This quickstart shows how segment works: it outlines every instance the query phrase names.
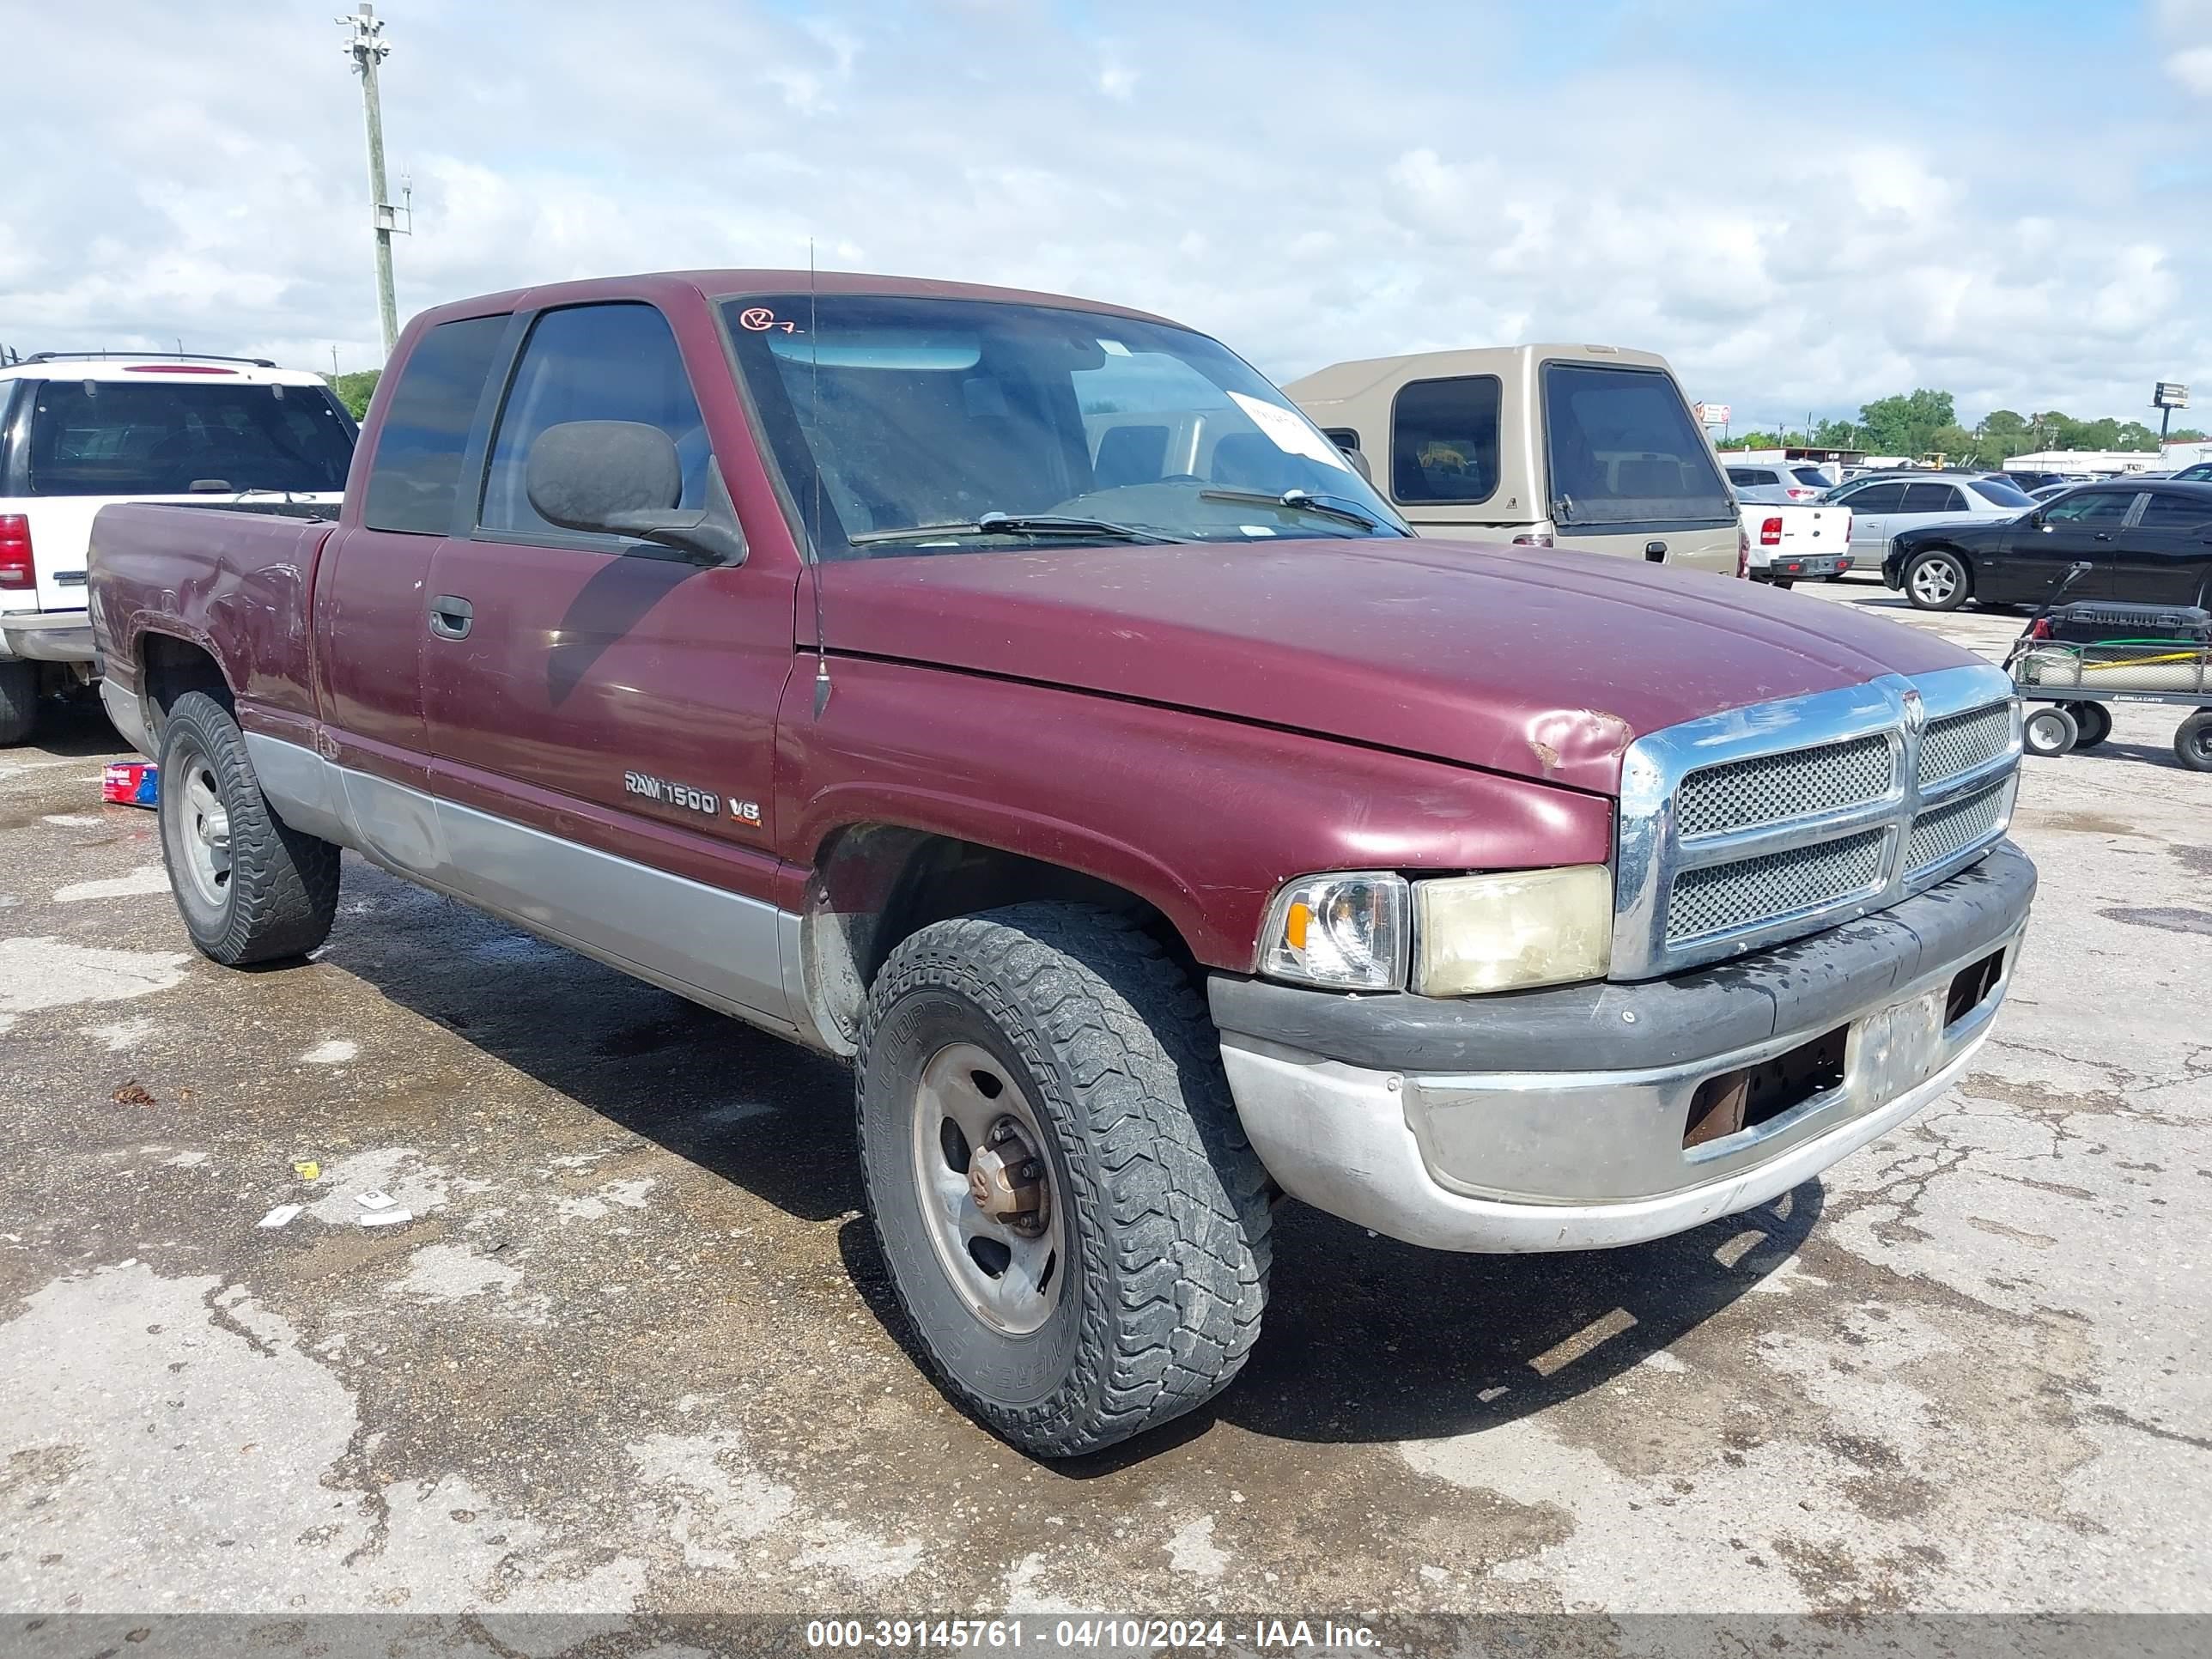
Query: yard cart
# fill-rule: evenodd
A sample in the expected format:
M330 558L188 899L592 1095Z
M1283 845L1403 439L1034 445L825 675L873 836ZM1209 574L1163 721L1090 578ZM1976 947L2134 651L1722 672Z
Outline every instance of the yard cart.
M2112 733L2112 702L2163 703L2191 708L2175 732L2173 749L2181 764L2197 771L2212 771L2212 613L2200 607L2087 601L2061 604L2065 592L2090 567L2077 563L2015 641L2004 662L2024 702L2036 705L2024 719L2024 746L2030 754L2051 757L2098 745Z

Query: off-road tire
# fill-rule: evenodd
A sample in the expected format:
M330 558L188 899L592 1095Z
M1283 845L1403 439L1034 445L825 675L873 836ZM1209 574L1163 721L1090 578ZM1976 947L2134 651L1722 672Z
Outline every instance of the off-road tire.
M1972 596L1972 580L1965 562L1958 555L1942 548L1917 555L1902 571L1902 586L1909 602L1917 609L1946 612L1955 611ZM1916 580L1917 574L1936 566L1948 566L1953 579L1948 592L1937 596L1923 596L1923 584Z
M2075 747L2079 736L2079 727L2072 714L2062 703L2045 703L2031 708L2023 722L2023 745L2027 754L2047 758L2063 757Z
M216 963L234 966L302 957L325 942L334 920L340 880L340 850L331 843L289 827L278 817L258 784L240 727L225 704L204 691L178 696L163 725L159 813L164 860L180 915L196 948ZM196 757L206 757L229 824L230 873L225 894L212 906L204 901L185 867L182 781Z
M40 698L40 673L36 664L27 660L13 659L0 662L0 746L17 745L29 739L37 724Z
M2199 772L2212 772L2212 710L2201 710L2188 717L2177 729L2172 745L2177 758L2185 768Z
M2074 750L2089 750L2106 742L2111 736L2113 727L2113 717L2109 708L2100 703L2087 701L2077 701L2068 705L2076 721L2078 733L2073 746Z
M1228 1092L1214 1030L1189 977L1131 920L1086 903L1031 902L929 925L900 943L875 978L866 1003L856 1067L859 1133L868 1206L902 1306L941 1384L956 1402L1019 1449L1040 1457L1069 1457L1108 1447L1204 1403L1237 1376L1259 1333L1271 1258L1265 1173L1244 1135ZM930 1058L951 1042L975 1043L1004 1066L1047 1133L1049 1186L1064 1218L1067 1252L1057 1308L1034 1334L1010 1337L972 1313L931 1246L910 1154L918 1082Z

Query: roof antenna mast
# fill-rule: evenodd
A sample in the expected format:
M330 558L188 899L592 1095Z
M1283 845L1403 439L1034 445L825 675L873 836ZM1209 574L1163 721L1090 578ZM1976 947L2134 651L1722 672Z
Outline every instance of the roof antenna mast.
M819 356L817 324L818 280L814 240L809 238L809 324L811 414L809 447L813 452L813 506L810 521L809 563L817 645L817 668L813 692L813 715L817 721L828 706L832 689L827 653L820 568L822 558L822 501L819 400Z

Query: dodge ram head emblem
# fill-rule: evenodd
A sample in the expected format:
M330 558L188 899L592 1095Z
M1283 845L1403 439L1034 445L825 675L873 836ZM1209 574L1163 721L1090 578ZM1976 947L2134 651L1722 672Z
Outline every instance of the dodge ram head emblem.
M1927 721L1923 697L1917 690L1909 689L1903 693L1904 715L1907 732L1917 736L1923 731Z

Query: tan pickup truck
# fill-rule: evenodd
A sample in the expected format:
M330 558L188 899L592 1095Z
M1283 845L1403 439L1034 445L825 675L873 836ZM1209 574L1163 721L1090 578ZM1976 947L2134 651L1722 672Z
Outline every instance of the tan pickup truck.
M1354 459L1419 533L1573 548L1734 575L1740 568L1740 519L1726 479L1667 362L1653 353L1581 343L1528 345L1423 353L1337 363L1285 386L1290 397Z

